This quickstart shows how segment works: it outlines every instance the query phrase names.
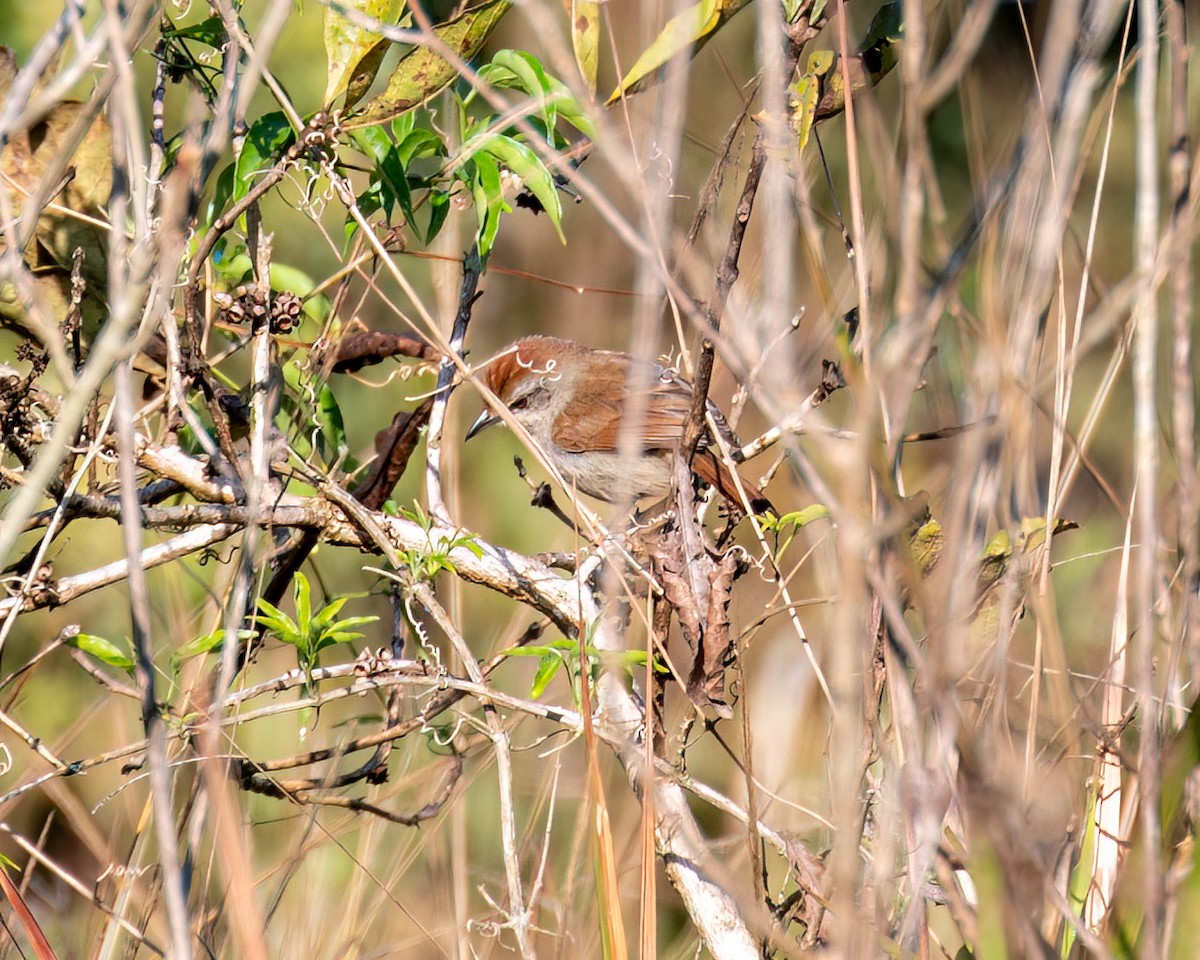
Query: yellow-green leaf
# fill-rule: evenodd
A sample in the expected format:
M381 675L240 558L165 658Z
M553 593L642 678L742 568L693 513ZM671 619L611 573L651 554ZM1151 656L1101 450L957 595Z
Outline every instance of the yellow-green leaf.
M765 529L779 531L790 525L800 529L818 520L829 519L830 515L826 507L821 504L813 504L800 510L786 513L780 516L769 515L761 520Z
M388 82L386 90L368 103L362 113L347 119L343 126L349 129L383 123L412 110L439 92L459 75L456 68L431 47L422 45L413 48L402 57ZM507 0L490 0L467 10L458 16L434 27L434 33L459 59L468 60L476 54L511 5Z
M608 100L609 104L645 86L677 54L690 49L694 55L734 14L748 4L750 0L703 0L671 19L623 78Z
M85 653L102 662L126 671L132 671L134 667L134 660L124 651L115 644L105 638L90 634L80 633L65 640L67 644Z
M597 78L600 17L600 3L595 0L571 0L571 27L572 43L577 65L589 92L595 94Z
M912 557L922 576L928 576L938 564L944 546L945 536L940 523L932 517L921 523L911 534L909 544Z
M550 653L541 658L531 686L530 696L534 699L539 699L555 675L563 664L563 658L558 653Z
M331 5L326 8L324 24L324 39L327 58L327 84L324 101L328 105L352 86L358 91L354 99L346 98L348 107L362 97L374 78L388 44L378 33L354 22ZM355 11L386 24L394 23L404 5L403 0L342 0L339 6Z
M801 150L807 145L816 116L816 111L825 78L835 62L833 51L823 50L812 53L808 58L805 70L795 83L788 88L792 96L792 121L797 133L798 145Z
M830 50L818 50L809 55L806 66L805 74L813 76L823 76L829 73L835 62L834 52Z
M815 116L820 90L820 79L807 74L800 77L788 90L792 95L792 121L796 130L799 149L803 150L809 139Z
M344 105L345 109L350 109L365 96L376 77L384 57L391 45L387 40L380 40L358 63L351 73L346 89Z
M849 58L845 72L849 77L851 93L856 93L863 89L876 86L885 75L892 70L898 61L896 45L903 37L902 4L897 0L892 0L878 10L856 55ZM826 74L821 98L815 111L815 122L820 122L845 110L846 80L838 57L835 64Z

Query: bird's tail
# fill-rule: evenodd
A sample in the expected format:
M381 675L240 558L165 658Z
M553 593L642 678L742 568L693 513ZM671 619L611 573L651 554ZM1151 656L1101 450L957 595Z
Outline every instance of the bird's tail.
M716 488L725 499L738 508L743 510L748 506L756 515L776 511L761 489L743 478L739 477L745 500L740 492L732 471L717 455L714 451L701 449L697 451L692 463L692 470L705 483Z

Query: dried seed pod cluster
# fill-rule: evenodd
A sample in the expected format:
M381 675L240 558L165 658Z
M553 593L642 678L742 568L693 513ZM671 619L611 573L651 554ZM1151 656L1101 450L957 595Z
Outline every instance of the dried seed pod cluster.
M298 296L289 292L284 292L275 296L271 306L270 322L272 333L288 334L301 322L303 309L303 300Z
M220 318L225 322L236 325L258 322L263 318L267 319L272 333L283 334L289 333L299 324L303 310L303 299L290 292L280 292L266 301L252 284L241 284L231 292L218 292L213 294L213 300L220 311Z

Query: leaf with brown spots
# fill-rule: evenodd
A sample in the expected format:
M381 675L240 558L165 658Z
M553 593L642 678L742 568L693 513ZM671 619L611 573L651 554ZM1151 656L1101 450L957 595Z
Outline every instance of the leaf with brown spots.
M343 126L348 129L380 124L407 113L437 94L459 75L455 66L441 56L433 46L420 45L413 48L402 57L392 75L384 92L369 102L362 112L345 120ZM512 4L506 0L490 0L468 9L459 15L432 28L436 38L462 60L469 60L477 53Z
M600 3L595 0L571 0L572 44L577 65L589 93L595 95L597 79L600 20Z
M353 21L333 5L326 7L324 25L324 40L327 58L327 84L324 101L329 106L341 93L346 92L345 108L350 108L364 96L373 81L390 43L376 32ZM395 23L404 5L402 0L344 0L344 6L388 25Z

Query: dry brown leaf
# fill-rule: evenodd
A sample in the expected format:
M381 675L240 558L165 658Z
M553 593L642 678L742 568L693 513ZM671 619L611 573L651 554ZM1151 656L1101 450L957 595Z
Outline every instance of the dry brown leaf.
M400 356L434 362L441 360L441 354L425 340L410 334L395 334L378 331L360 331L349 333L337 340L331 350L332 361L329 368L331 373L353 373L367 366L378 364L391 357Z
M353 496L370 509L378 511L390 496L396 484L404 473L432 409L433 399L429 398L414 410L397 412L389 426L377 434L375 440L375 449L377 456L369 473L352 491Z
M725 672L731 650L732 636L728 611L734 582L747 567L744 552L736 549L719 555L707 551L689 561L680 530L669 526L645 540L652 572L663 590L665 599L675 613L691 656L688 676L684 682L688 697L698 709L710 708L725 719L732 715L726 696ZM705 596L699 597L694 583L698 583Z
M25 252L25 262L33 274L33 293L43 314L58 323L65 317L70 303L70 271L76 248L83 251L83 274L90 297L82 304L85 334L90 336L103 318L103 294L107 277L106 257L107 229L91 221L107 221L106 209L113 185L111 129L102 115L94 118L77 147L72 145L73 130L87 104L66 100L27 130L11 135L0 154L0 185L16 213L41 189L49 168L65 151L73 151L64 185L50 201L57 209L44 208L38 219L34 240ZM0 284L0 322L31 336L32 328L26 324L31 305L13 283ZM9 88L17 76L15 60L10 50L0 47L0 93Z

